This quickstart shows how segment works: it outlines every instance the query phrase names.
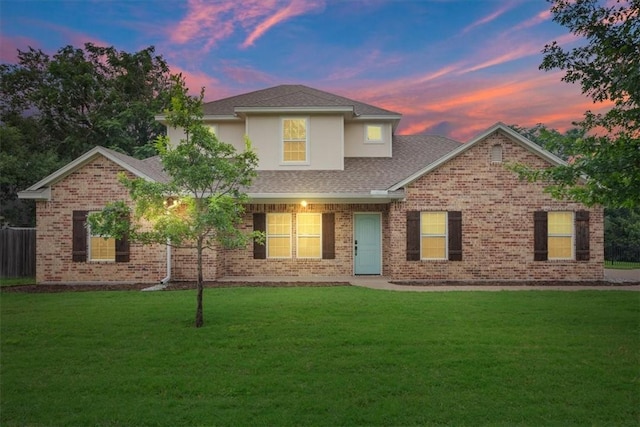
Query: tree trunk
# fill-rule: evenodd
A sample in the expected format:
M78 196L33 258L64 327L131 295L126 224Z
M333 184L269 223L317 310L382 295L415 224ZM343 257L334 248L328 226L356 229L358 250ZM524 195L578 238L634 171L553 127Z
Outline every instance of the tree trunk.
M197 305L195 321L195 327L197 328L202 327L204 323L203 318L203 284L202 261L202 254L203 250L202 245L202 240L198 238L197 245L197 272L198 276L197 283Z

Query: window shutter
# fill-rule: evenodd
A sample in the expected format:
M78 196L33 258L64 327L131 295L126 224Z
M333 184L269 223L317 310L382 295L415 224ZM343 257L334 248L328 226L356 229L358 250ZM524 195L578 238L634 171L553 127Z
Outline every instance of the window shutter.
M576 238L575 242L576 246L576 261L587 261L590 259L589 228L589 221L590 215L589 211L582 210L575 213L575 226Z
M89 211L73 211L72 218L72 262L87 262L87 240L86 219Z
M335 213L322 213L322 259L335 259Z
M254 231L266 232L266 213L253 213L253 225ZM253 246L253 259L266 259L266 244L261 244L254 241Z
M459 211L450 211L448 214L448 247L449 253L447 258L451 261L462 261L462 213Z
M534 214L534 261L546 261L548 258L548 224L547 219L548 215L546 211L536 211Z
M130 246L128 236L124 235L121 239L117 239L115 242L115 262L130 262ZM127 222L130 220L127 218Z
M420 261L420 211L406 211L406 257L407 261Z

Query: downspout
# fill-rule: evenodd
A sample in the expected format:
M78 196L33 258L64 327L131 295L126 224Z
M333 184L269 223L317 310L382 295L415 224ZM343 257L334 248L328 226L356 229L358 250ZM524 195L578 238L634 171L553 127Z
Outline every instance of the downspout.
M167 256L166 263L166 277L161 280L159 284L166 285L171 279L171 248L170 241L168 238L166 246L167 248L166 252Z

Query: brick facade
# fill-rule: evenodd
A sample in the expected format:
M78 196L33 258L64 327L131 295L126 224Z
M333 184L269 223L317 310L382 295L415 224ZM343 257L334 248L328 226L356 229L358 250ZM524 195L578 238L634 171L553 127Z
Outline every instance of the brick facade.
M104 157L100 156L51 186L52 195L50 201L36 201L37 224L36 267L36 279L38 283L55 282L67 283L90 282L123 282L150 283L157 282L166 275L166 254L164 245L141 246L131 243L130 252L130 261L125 263L105 262L72 262L72 216L74 210L98 211L102 209L108 201L129 200L127 191L117 180L117 174L123 171L119 166Z
M543 191L544 184L521 181L505 166L509 163L521 163L542 168L549 166L539 156L526 149L501 132L494 132L445 164L416 180L405 188L406 200L384 204L318 204L311 202L305 207L295 204L249 204L246 208L242 229L248 232L253 231L253 213L292 212L291 242L292 252L296 253L296 218L298 213L335 213L335 259L254 259L252 245L242 249L206 251L203 264L205 281L227 276L352 276L354 269L353 246L353 213L381 212L382 244L382 274L396 280L467 280L478 281L501 280L603 280L604 221L602 208L588 209L590 213L589 233L590 257L588 261L534 261L534 211L575 211L587 209L581 204L553 199ZM162 245L143 246L130 244L130 262L72 262L72 214L74 210L99 210L109 201L127 199L127 191L117 182L117 175L123 169L103 156L98 157L51 186L51 201L37 201L37 282L125 282L156 283L166 275L166 247ZM462 261L407 261L406 253L407 211L460 211L462 215ZM196 257L193 249L173 249L172 254L172 280L196 280ZM501 145L503 163L491 162L491 149L496 145Z
M395 279L450 280L602 280L604 276L604 224L602 207L590 209L590 261L534 261L534 211L576 211L586 209L582 204L556 200L544 192L544 184L520 181L515 173L507 169L506 163L519 163L541 168L549 167L542 159L501 133L494 133L463 153L411 184L406 190L406 201L392 203L389 214L391 241L388 275ZM424 211L462 211L463 261L406 261L406 212L411 210ZM504 163L491 163L490 149L495 145L502 146Z

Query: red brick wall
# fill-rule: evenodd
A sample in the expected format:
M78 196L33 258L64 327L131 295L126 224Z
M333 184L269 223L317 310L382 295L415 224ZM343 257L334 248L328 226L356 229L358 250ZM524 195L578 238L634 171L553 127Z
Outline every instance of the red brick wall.
M37 218L36 278L39 283L48 282L70 283L79 282L157 282L166 276L166 254L164 245L141 246L136 244L130 244L130 263L102 262L72 262L72 211L77 210L100 210L107 202L119 200L129 200L127 191L117 180L117 174L123 170L114 163L104 157L100 156L83 167L52 186L52 194L51 201L40 201L36 202Z
M520 181L516 175L505 167L505 162L516 162L542 168L548 166L543 160L513 141L503 133L494 133L470 149L408 186L406 202L395 202L390 207L391 239L390 258L388 262L390 276L397 279L452 280L601 280L603 276L603 208L590 208L590 261L533 261L534 211L568 210L573 211L587 209L581 204L555 200L543 192L543 184ZM463 261L406 261L406 211L422 210L462 211ZM490 163L490 148L496 144L502 145L504 163Z
M227 251L225 255L225 270L227 276L351 276L353 272L353 213L358 212L382 212L382 219L383 237L387 217L388 205L384 204L316 204L310 203L306 208L296 204L247 205L244 221L243 230L250 233L253 229L253 213L292 213L292 252L296 254L296 213L326 213L333 212L335 216L335 259L299 259L294 257L289 259L253 259L253 247L251 243L247 248ZM388 248L387 242L383 244Z

